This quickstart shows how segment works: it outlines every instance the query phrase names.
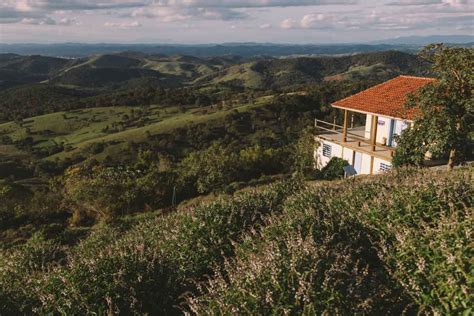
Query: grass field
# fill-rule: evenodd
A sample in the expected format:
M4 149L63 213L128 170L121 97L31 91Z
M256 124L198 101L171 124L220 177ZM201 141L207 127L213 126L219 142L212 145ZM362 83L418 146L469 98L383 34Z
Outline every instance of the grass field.
M25 119L21 125L16 122L11 122L0 124L0 136L8 136L14 141L21 141L31 136L34 149L46 149L59 146L67 147L68 149L53 153L44 158L50 160L73 158L82 153L95 143L109 144L103 152L96 154L95 158L100 160L109 155L116 155L127 148L129 142L144 142L149 135L167 133L177 128L193 124L197 124L212 120L221 119L233 111L244 111L267 104L273 97L261 97L252 104L241 104L219 110L215 107L191 108L184 110L177 107L162 107L157 105L151 106L145 116L134 115L133 111L139 111L141 107L113 107L82 109L66 112L59 112ZM23 153L13 146L3 146L0 150L0 156L14 157Z

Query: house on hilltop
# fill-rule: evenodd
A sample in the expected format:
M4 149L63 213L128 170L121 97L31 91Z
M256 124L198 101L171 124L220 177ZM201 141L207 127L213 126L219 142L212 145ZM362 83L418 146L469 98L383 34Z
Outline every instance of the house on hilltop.
M351 164L358 174L374 174L389 170L392 166L392 159L396 146L395 136L400 134L412 124L417 111L416 109L405 110L405 105L408 95L414 93L419 89L435 80L430 78L407 76L400 76L333 103L333 107L344 111L344 121L343 126L318 120L315 121L317 132L316 140L319 144L314 154L318 169L322 168L334 157L343 158ZM366 118L365 126L354 127L348 128L349 112L363 114Z

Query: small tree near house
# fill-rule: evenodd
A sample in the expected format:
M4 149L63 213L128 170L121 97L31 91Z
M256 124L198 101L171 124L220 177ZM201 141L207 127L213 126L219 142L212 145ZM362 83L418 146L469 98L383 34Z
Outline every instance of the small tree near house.
M473 94L474 76L474 49L469 48L447 47L440 44L426 46L420 55L433 63L433 70L437 76L436 81L420 89L419 93L410 97L406 108L418 107L420 112L417 116L412 127L404 132L398 140L397 147L392 163L396 166L411 164L416 165L422 165L425 155L429 152L433 158L448 158L448 169L452 169L456 165L466 160L468 153L468 146L473 128L474 106Z

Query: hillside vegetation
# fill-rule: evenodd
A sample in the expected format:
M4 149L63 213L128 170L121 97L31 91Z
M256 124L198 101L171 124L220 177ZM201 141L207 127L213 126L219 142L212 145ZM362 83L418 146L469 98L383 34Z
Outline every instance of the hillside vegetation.
M0 122L13 121L44 114L83 108L119 106L140 106L156 104L174 106L210 106L240 99L251 99L256 96L305 90L307 86L321 85L326 81L337 81L364 86L375 84L401 74L424 75L428 73L429 65L414 55L393 51L334 57L300 57L279 59L264 57L249 59L233 56L202 58L190 56L168 56L129 52L103 55L95 55L74 60L37 56L22 56L11 54L0 55L0 73L3 74L0 83Z
M182 209L172 214L152 213L145 216L131 217L111 226L98 226L92 234L77 245L69 246L37 235L21 248L3 251L0 258L0 309L7 313L51 313L82 314L129 313L178 314L186 311L208 314L398 314L402 313L445 314L468 314L472 300L472 264L473 188L473 167L448 173L406 169L380 176L328 183L283 182L218 198L214 201Z

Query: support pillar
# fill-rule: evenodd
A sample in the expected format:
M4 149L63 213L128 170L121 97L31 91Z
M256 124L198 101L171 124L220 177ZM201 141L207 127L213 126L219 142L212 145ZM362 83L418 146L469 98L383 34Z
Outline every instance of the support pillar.
M370 175L373 175L374 159L374 156L371 156L370 169Z
M347 142L347 135L348 119L348 111L346 110L344 110L344 117L343 134L343 142Z
M372 118L371 138L371 143L372 151L375 151L376 147L377 125L378 127L378 116L373 115Z

